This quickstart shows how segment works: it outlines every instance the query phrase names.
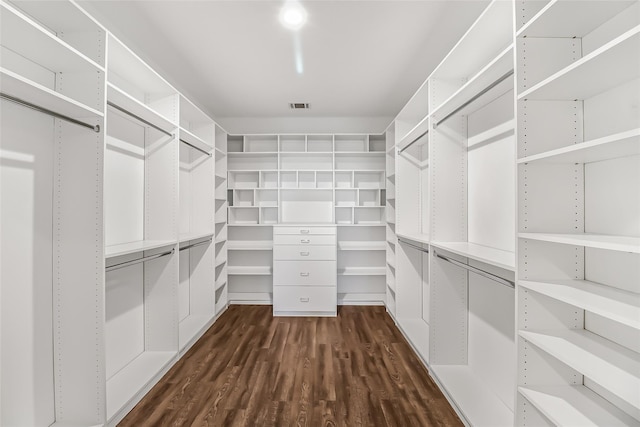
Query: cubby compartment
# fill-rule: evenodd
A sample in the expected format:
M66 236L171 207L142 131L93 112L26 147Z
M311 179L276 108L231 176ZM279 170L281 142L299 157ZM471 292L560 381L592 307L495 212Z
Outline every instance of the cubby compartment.
M338 227L338 249L341 251L362 251L369 252L373 251L377 252L379 251L384 253L386 247L385 242L386 236L384 227L372 226L374 227Z
M264 227L230 227L229 238L229 251L242 250L246 251L251 250L272 250L273 244L273 235L271 227L266 226Z
M258 188L259 184L259 172L255 171L230 171L228 174L228 185L227 183L229 189L249 189Z
M335 171L335 188L354 188L353 172L347 171Z
M351 189L335 189L335 207L345 207L349 206L352 207L357 205L357 190Z
M229 207L229 224L258 224L259 220L259 211L257 207Z
M368 135L335 135L335 141L334 139L335 149L335 153L342 152L368 152Z
M367 224L384 224L385 219L384 216L384 207L354 207L354 223L366 225Z
M358 206L365 207L381 207L380 198L380 190L368 190L360 189L358 192Z
M318 152L331 153L333 150L333 135L307 135L307 152Z
M385 157L384 152L380 153L371 153L363 154L343 153L335 152L335 170L376 171L384 171L385 165Z
M354 187L360 189L380 189L384 188L384 171L376 172L370 172L354 171Z
M386 276L386 256L384 250L378 251L371 251L355 250L353 251L341 251L338 260L338 276L345 276L353 275L357 276ZM384 292L384 287L380 287L379 292Z
M310 171L321 170L332 170L332 154L326 153L315 153L293 154L282 153L280 156L280 168L286 170L306 170Z
M273 280L271 274L263 274L253 273L261 270L255 270L248 274L236 274L229 276L229 294L228 296L230 303L243 304L273 304L273 295Z
M297 172L293 171L280 171L280 188L286 189L287 188L298 188Z
M312 191L284 189L280 191L280 223L333 223L333 190L320 190Z
M386 139L384 134L379 135L369 135L368 148L368 152L386 152Z
M260 211L260 224L277 224L278 220L278 207L262 207Z
M256 190L255 194L256 202L256 206L265 207L278 207L278 194L277 190Z
M316 188L315 179L315 172L307 171L299 171L298 174L298 188L304 189L309 189Z
M286 153L287 152L302 152L306 151L306 139L304 135L282 135L279 137L280 141L280 152Z
M342 225L347 224L354 224L353 213L353 207L340 207L336 206L335 211L335 220L336 224Z
M278 139L277 135L246 135L244 138L244 152L248 153L251 152L255 152L276 153L278 150Z
M233 153L231 152L228 154L227 165L229 171L255 171L270 170L274 171L278 169L278 155L273 153Z
M333 188L333 172L316 172L316 188L325 189L329 189Z
M244 152L244 137L240 135L227 135L227 148L228 146L227 153L237 153Z
M229 201L229 207L249 207L256 206L254 190L233 190L233 199Z

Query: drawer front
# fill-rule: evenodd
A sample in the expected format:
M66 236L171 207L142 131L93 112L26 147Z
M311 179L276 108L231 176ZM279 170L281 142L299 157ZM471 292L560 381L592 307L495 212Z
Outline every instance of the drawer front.
M336 245L336 235L274 235L274 244L277 245L283 244L284 245Z
M273 310L277 312L294 311L335 311L337 304L337 288L333 286L314 287L296 286L274 286L273 295Z
M274 245L274 260L336 260L336 249L335 245L319 246L283 245Z
M302 226L296 226L286 227L278 226L274 228L274 234L295 235L312 235L316 234L323 235L336 235L336 228L334 227Z
M274 286L281 285L315 286L322 285L335 285L337 281L336 261L274 261L273 280Z

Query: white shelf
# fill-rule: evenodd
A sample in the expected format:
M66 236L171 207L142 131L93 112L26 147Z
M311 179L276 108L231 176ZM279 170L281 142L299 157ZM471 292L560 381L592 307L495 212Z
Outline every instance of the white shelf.
M200 149L210 154L215 149L208 144L203 140L189 131L183 128L180 128L180 139L199 148Z
M344 251L382 251L386 250L385 241L338 241L338 249Z
M431 371L453 399L469 423L474 426L512 426L514 422L514 413L489 389L485 386L485 382L477 377L467 365L431 365Z
M546 331L519 331L520 336L567 365L579 372L626 402L637 408L640 407L640 361L636 353L588 331L582 330Z
M429 339L430 333L429 326L423 319L407 318L397 317L396 319L398 324L406 337L424 361L429 360ZM401 314L399 311L397 314Z
M174 132L177 127L178 126L157 112L128 94L111 83L107 83L107 100L113 103L119 107L157 126L165 131L170 133Z
M398 238L402 238L413 241L413 242L425 244L430 244L430 236L426 234L415 233L413 234L408 234L400 232L397 232L396 235Z
M187 344L193 340L202 330L206 326L208 322L212 320L213 315L196 315L192 314L179 322L179 346L180 350L183 350Z
M640 422L631 417L586 387L581 386L555 386L519 387L518 391L523 396L536 408L555 425L562 426L598 427L603 426L611 427L626 426L639 426Z
M399 151L400 151L417 138L425 132L429 130L429 121L430 115L427 115L407 133L397 145ZM428 138L423 142L418 145L424 145L424 143L428 143ZM389 151L393 150L396 147L392 147Z
M179 243L182 243L187 242L193 240L200 239L213 236L214 235L214 231L193 231L195 232L182 233L179 237Z
M341 292L337 294L337 301L338 305L369 305L376 304L378 305L386 300L386 293L361 293Z
M544 282L524 281L519 282L520 286L599 315L631 327L640 330L640 295L608 286L582 280L566 280L562 281L548 281Z
M387 286L394 294L396 293L396 289L395 282L393 283L387 282Z
M153 249L174 245L178 242L174 240L141 240L143 241L138 241L108 246L105 247L105 259L109 259L115 257L123 255L131 254Z
M273 241L258 240L254 241L231 241L231 239L228 243L228 250L253 250L257 251L272 250L273 248Z
M278 151L269 151L261 152L257 151L241 152L236 152L230 151L226 154L231 157L254 156L271 156L278 155Z
M513 46L511 45L501 53L446 100L432 111L431 116L441 118L446 116L460 106L475 96L502 76L513 70ZM513 89L513 77L509 77L457 113L459 115L466 115L473 111L477 110L488 103L494 100L499 96Z
M329 223L326 225L334 225L340 227L381 227L386 226L386 223L380 222L370 223L366 223L362 221L361 222L357 224L349 223L339 223L337 224Z
M226 257L225 259L223 259L217 260L216 258L215 264L215 268L216 268L226 263L227 261Z
M85 72L89 73L99 71L104 72L104 68L99 65L43 27L41 25L7 3L0 2L0 38L4 47L37 64L51 71L72 73Z
M338 270L338 276L376 276L380 275L385 276L386 274L386 267L346 267Z
M520 94L517 99L550 100L581 100L589 98L640 76L640 34L640 26L636 26L607 44L587 55L546 79Z
M511 271L515 271L515 254L511 252L489 247L466 242L439 242L431 241L432 246L478 261L501 268Z
M530 37L563 38L582 37L614 16L633 3L633 1L596 1L590 0L582 1L574 0L570 1L560 0L552 0L543 8L516 33L516 37ZM574 19L577 15L581 19Z
M588 163L607 160L617 158L634 156L640 154L640 128L636 128L631 130L576 144L519 159L518 163L522 164L535 162L540 163L566 163L570 164L581 163Z
M583 233L585 234L567 234L545 233L519 233L519 237L525 239L537 240L542 241L601 249L635 253L640 253L640 238L636 237L619 236Z
M111 420L125 405L141 391L150 384L151 381L176 357L177 353L172 351L145 351L116 374L107 381L107 420Z
M44 108L81 121L89 119L103 118L104 114L73 99L58 93L46 87L31 81L9 70L0 67L0 90L4 93Z
M387 257L386 262L387 264L394 269L396 269L396 265L394 261L392 259L388 258Z
M223 287L227 284L227 280L225 279L226 280L222 280L215 284L215 291L217 291Z
M272 275L271 266L228 266L227 274L230 275Z

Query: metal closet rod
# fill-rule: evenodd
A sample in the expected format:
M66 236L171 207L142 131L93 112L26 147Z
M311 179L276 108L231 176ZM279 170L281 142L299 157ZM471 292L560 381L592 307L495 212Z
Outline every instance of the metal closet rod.
M78 120L45 108L13 96L5 94L0 92L0 97L3 99L34 110L69 122L92 130L98 133L100 132L100 125L94 125L84 122Z
M419 140L424 136L428 134L429 133L429 129L426 130L426 131L421 134L409 143L403 148L400 151L399 149L399 153L401 153L403 152Z
M429 253L429 249L425 248L423 248L414 244L413 244L406 240L401 238L398 238L399 241L418 250L422 252Z
M175 249L171 249L173 250L137 259L116 264L105 268L107 272L137 264L144 262L162 257L173 254L175 251Z
M183 247L180 248L179 251L187 250L188 249L202 245L208 244L208 243L212 242L212 239L208 239L208 240L196 243Z
M153 128L167 135L171 137L175 136L171 133L150 122L118 105L108 100L107 105L112 107L120 111Z
M211 153L204 150L182 139L178 139L181 140L179 141L193 148L210 157L213 155Z
M469 265L448 257L441 255L434 251L434 255L439 258L443 260L465 269L473 272L490 279L496 282L513 289L515 286L514 282L473 266Z
M434 128L440 125L466 107L488 92L510 76L514 74L514 70L512 69L506 73L493 82L467 101L450 113L436 123L434 124Z

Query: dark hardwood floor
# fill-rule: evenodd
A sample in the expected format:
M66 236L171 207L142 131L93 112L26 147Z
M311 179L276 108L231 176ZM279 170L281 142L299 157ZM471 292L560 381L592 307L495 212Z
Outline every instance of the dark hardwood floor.
M272 306L231 306L192 348L126 417L118 426L400 426L462 426L457 416L404 339L383 307L342 306L336 318L306 318L272 317Z

